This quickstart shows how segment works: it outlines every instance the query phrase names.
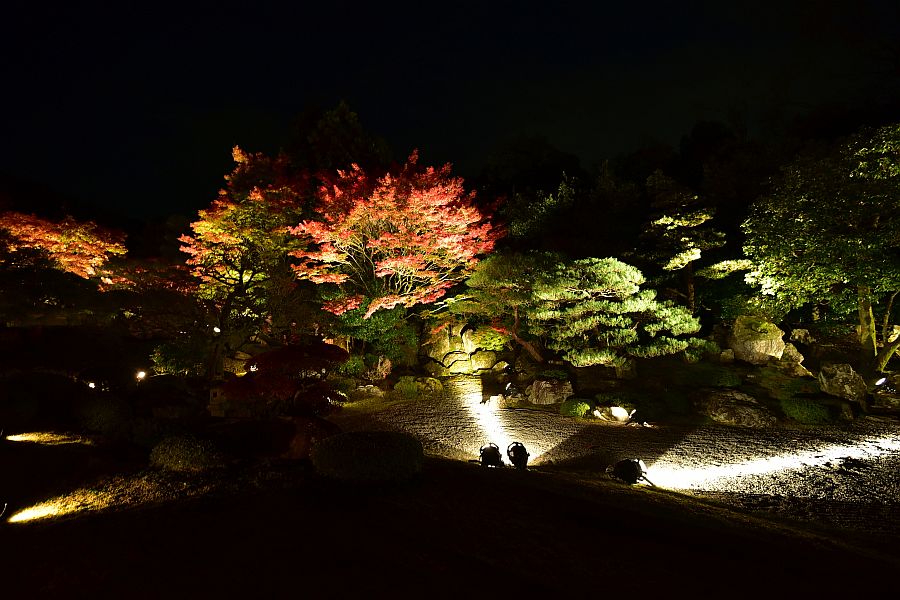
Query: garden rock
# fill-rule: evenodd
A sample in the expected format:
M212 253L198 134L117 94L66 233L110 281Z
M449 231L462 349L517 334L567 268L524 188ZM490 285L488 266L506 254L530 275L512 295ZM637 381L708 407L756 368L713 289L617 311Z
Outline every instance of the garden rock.
M550 380L535 380L526 390L526 396L529 402L538 405L546 405L560 403L571 397L574 393L572 385L570 381Z
M821 391L827 394L862 404L865 400L867 393L867 387L863 378L853 370L851 365L843 363L823 365L819 373L818 378Z
M290 440L287 448L281 457L290 460L305 460L309 458L311 447L323 438L341 433L340 427L329 421L317 417L309 416L307 417L289 417L283 418L293 426L293 435Z
M765 365L771 358L780 359L784 351L785 343L782 338L784 332L775 325L761 318L749 316L739 316L735 321L728 339L728 345L734 352L735 358L756 365Z
M492 369L497 362L497 357L495 353L479 349L473 340L473 330L465 328L465 324L451 324L441 330L431 334L422 346L426 355L430 360L426 368L434 376L441 377L458 374L471 374Z
M773 426L777 421L774 415L753 397L733 389L705 389L698 392L694 399L694 404L698 411L718 423L728 425L760 428Z

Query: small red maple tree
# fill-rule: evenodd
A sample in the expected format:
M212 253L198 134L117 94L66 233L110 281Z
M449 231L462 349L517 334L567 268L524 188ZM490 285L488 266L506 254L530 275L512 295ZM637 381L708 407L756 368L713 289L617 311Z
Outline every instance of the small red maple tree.
M380 309L431 303L442 297L455 284L465 279L478 261L478 256L490 252L501 234L474 204L474 193L465 193L462 179L450 175L450 166L420 168L417 164L417 153L413 153L398 173L374 178L355 164L350 171L340 171L321 186L318 194L317 219L304 221L290 230L293 234L309 240L311 248L291 252L302 261L293 267L297 277L317 283L338 284L342 296L324 303L324 309L338 315L366 304L365 317Z
M37 216L15 212L0 213L0 230L6 230L8 251L14 252L24 249L36 250L46 255L52 264L62 270L86 279L100 277L109 284L109 273L105 272L104 267L112 256L125 254L124 235L102 228L92 221L80 222L69 216L59 222L51 221Z

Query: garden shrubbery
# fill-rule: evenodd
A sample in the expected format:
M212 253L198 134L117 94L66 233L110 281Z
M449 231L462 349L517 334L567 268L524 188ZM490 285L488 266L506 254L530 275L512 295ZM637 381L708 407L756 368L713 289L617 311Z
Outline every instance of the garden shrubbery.
M155 467L170 471L183 472L198 472L225 466L226 462L225 456L211 440L188 434L166 437L154 446L150 454L150 464Z
M395 384L393 389L403 398L410 399L425 395L438 393L442 391L443 387L439 380L432 378L419 378L411 376L401 376Z
M780 403L782 411L790 418L802 424L821 424L832 420L832 414L828 407L809 399L790 397L781 399Z
M560 414L567 416L582 418L591 410L591 405L584 400L574 399L570 399L563 402L560 406Z
M362 431L337 434L320 440L311 449L310 458L314 467L319 474L329 478L347 482L362 483L391 482L408 480L420 473L424 463L424 451L421 443L412 435L399 432L377 431Z

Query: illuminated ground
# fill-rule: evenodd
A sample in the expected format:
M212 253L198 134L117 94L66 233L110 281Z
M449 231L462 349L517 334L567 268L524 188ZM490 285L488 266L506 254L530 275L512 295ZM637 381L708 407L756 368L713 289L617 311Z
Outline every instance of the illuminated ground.
M567 592L579 597L626 589L645 595L681 589L702 592L792 592L799 594L872 591L890 582L900 565L897 486L899 479L896 421L864 419L842 429L753 431L721 427L636 427L575 420L536 410L500 410L483 403L472 380L458 380L443 398L370 404L347 410L337 419L346 428L404 429L421 437L430 456L421 479L403 485L361 488L322 481L304 463L249 464L207 476L169 475L145 469L146 457L123 455L78 435L39 433L14 439L0 447L0 490L14 500L6 517L28 510L74 510L65 516L1 523L3 595L45 597L77 592L105 597L265 597L389 595L394 597L545 596ZM523 440L537 459L531 471L484 469L468 462L482 443ZM638 455L650 465L650 473L680 492L614 483L601 471L613 460Z
M345 418L344 428L370 427L373 419L379 427L406 430L418 436L429 453L464 460L475 458L481 445L492 441L505 448L510 441L523 441L532 453L534 463L547 468L601 472L608 465L623 458L642 458L650 468L649 477L662 487L750 509L888 535L900 533L900 423L895 419L866 417L840 427L752 429L722 426L684 427L662 426L642 427L589 420L577 420L542 411L525 409L499 409L484 400L477 378L459 378L450 382L447 395L424 402L418 400L393 404L366 414L364 420Z

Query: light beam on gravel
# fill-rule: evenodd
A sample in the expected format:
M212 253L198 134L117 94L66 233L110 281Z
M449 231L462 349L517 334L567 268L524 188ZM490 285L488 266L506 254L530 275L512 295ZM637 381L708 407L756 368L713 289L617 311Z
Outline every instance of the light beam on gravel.
M692 467L680 462L674 462L663 456L650 467L647 475L657 486L670 489L720 489L727 490L729 480L743 477L822 466L845 459L870 459L894 453L900 452L900 436L884 436L880 437L864 438L853 444L836 444L824 446L815 450L761 457L739 462L722 464L706 467Z
M491 401L485 401L481 381L479 377L459 377L450 381L451 393L462 400L465 407L473 417L484 438L480 440L472 440L465 450L477 457L482 446L492 442L498 445L504 455L504 462L508 460L505 455L508 446L515 441L524 443L530 454L529 462L533 463L537 457L544 453L544 449L533 436L528 436L529 439L514 439L503 425L497 406Z
M63 434L52 432L31 432L6 436L6 441L17 442L24 442L48 445L77 444L91 445L91 441L86 438L80 436L68 434Z

